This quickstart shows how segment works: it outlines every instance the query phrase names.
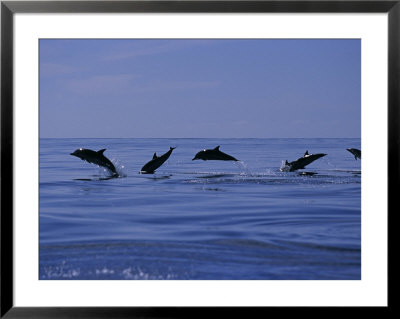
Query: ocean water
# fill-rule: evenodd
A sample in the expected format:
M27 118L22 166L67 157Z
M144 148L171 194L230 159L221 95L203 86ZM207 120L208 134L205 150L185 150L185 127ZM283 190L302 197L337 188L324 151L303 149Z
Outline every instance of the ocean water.
M300 280L361 280L361 161L354 158L345 148L361 148L361 139L205 139L154 138L150 139L40 139L39 280ZM111 179L107 170L81 160L68 154L81 147L95 150L106 149L104 153L116 166L121 177ZM285 160L292 161L302 156L307 149L311 153L327 153L301 171L291 172L280 171ZM191 161L198 151L215 147L221 145L220 150L237 158L240 162L210 161ZM154 152L161 155L168 151L170 146L176 147L171 156L154 174L139 174L141 167L152 159Z

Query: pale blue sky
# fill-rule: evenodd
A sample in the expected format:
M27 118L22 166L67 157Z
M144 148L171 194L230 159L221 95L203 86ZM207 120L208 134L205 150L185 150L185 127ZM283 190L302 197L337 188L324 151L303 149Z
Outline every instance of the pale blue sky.
M40 137L49 137L253 137L361 137L361 40L88 40L53 40L41 39L40 47Z

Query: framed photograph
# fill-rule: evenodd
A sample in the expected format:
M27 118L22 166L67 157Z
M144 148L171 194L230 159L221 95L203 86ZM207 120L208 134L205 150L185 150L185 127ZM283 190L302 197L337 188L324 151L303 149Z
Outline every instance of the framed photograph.
M389 284L389 213L395 206L399 179L399 36L400 1L275 1L1 1L1 315L8 318L55 317L103 318L174 317L244 312L301 311L377 307L383 311L390 309Z

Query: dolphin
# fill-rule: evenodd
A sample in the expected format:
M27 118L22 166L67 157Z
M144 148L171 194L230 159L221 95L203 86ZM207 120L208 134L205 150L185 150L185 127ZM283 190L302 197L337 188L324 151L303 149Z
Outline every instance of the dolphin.
M347 148L346 150L353 154L356 160L357 160L358 157L361 161L361 150L360 150L353 148Z
M103 154L106 149L102 149L98 151L96 151L88 149L81 148L76 150L72 153L70 153L70 155L75 156L90 163L96 164L96 165L107 168L109 170L114 174L112 175L118 175L118 174L115 167L111 161L103 155Z
M205 149L197 153L193 159L192 160L202 159L203 160L214 160L233 161L238 161L237 159L227 154L222 152L219 150L220 146L218 146L213 149Z
M294 171L299 169L303 169L308 165L318 159L327 155L327 154L322 153L316 154L310 154L306 151L303 157L291 162L285 161L285 167L289 167L289 171Z
M164 154L160 156L157 156L155 152L152 159L152 160L145 164L142 168L140 172L140 173L145 174L153 174L155 170L161 166L170 156L172 152L176 147L170 147L170 150Z

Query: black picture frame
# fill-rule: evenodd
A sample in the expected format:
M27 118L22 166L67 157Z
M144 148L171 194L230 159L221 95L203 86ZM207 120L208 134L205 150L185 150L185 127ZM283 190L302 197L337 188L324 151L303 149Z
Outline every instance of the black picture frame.
M13 140L13 17L15 13L105 13L140 12L206 13L210 12L241 12L254 13L258 12L281 13L297 12L314 13L372 13L379 12L388 14L388 65L388 205L388 213L389 225L394 225L390 221L390 211L393 215L398 203L399 171L399 149L400 139L398 126L400 103L400 0L391 1L373 0L333 0L283 1L277 0L261 1L194 1L1 1L1 239L0 316L6 318L171 318L201 316L224 316L235 315L253 317L255 313L263 315L293 311L297 317L312 312L334 315L343 310L348 312L350 308L332 307L285 307L245 307L231 308L219 307L215 308L207 307L196 308L188 307L37 307L30 308L15 307L13 301ZM388 294L388 307L364 308L351 308L370 314L376 311L387 312L392 309L392 295ZM388 245L390 253L390 237L393 233L388 229Z

